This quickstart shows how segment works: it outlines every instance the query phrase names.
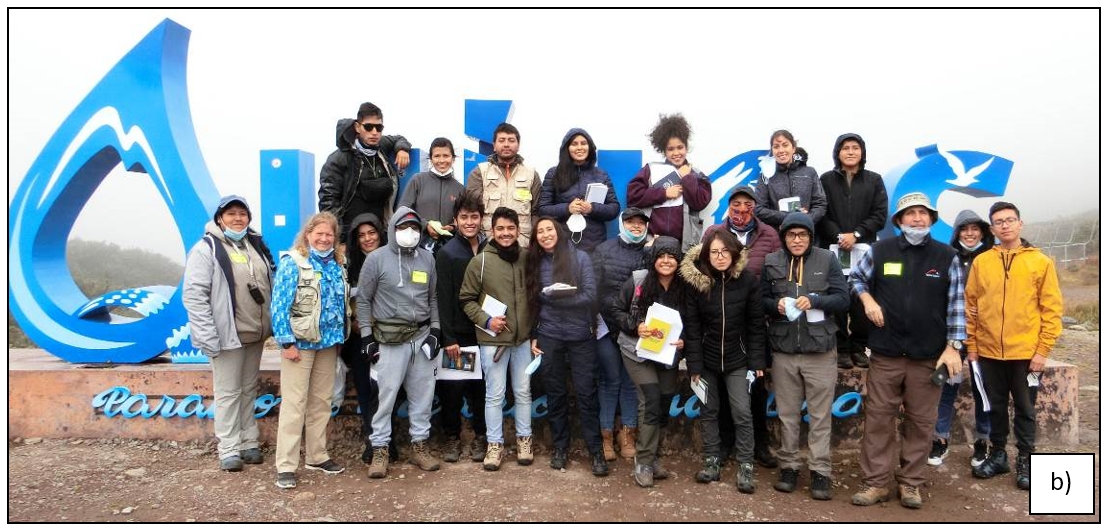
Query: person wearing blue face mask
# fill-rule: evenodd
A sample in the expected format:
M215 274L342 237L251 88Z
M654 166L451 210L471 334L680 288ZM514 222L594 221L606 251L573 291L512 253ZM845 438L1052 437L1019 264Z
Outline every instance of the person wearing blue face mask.
M280 386L282 398L278 426L276 458L277 486L283 489L295 487L302 438L304 442L306 468L332 474L342 473L345 468L329 458L326 447L326 428L330 417L332 393L338 352L350 330L349 289L344 265L345 253L336 253L334 247L337 240L338 222L332 213L322 212L312 216L296 238L287 255L281 259L274 284L271 306L273 336L281 347L281 371Z
M259 432L253 413L258 390L258 375L264 342L270 334L269 296L274 265L271 253L259 234L249 228L251 214L245 198L231 194L221 199L212 220L207 223L204 237L189 250L181 299L188 313L192 344L211 359L216 414L214 424L221 470L232 472L243 470L245 464L259 464L264 461L258 445Z

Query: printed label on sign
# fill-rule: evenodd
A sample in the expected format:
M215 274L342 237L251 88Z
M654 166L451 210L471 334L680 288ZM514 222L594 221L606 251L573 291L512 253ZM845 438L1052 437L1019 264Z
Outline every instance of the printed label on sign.
M902 263L885 263L883 267L883 274L887 276L900 276L902 273Z
M532 195L530 190L525 188L516 188L514 191L514 197L517 201L528 202L532 200Z
M423 271L412 271L412 282L424 284L428 282L428 273Z

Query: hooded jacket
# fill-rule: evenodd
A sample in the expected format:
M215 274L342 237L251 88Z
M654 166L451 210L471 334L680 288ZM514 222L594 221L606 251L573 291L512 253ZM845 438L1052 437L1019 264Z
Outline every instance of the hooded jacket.
M348 278L351 282L351 286L357 286L361 269L367 255L362 252L358 244L358 227L367 223L375 228L379 236L378 248L385 246L389 240L383 224L375 214L369 213L357 215L350 224L347 240L347 258Z
M960 212L955 219L955 224L950 244L956 251L964 271L968 271L970 266L976 257L990 250L993 246L994 238L991 233L989 224L972 211L967 209ZM971 224L977 224L982 232L982 238L980 246L974 250L969 250L964 247L959 239L959 233L965 226Z
M595 313L582 310L594 308L596 303L596 285L593 266L586 253L571 246L565 250L576 253L577 277L576 292L571 296L553 296L540 292L539 297L539 314L536 319L535 328L537 333L549 337L569 341L583 341L594 337ZM539 256L532 256L531 259L540 260L540 286L548 286L554 283L554 259L551 253L544 252Z
M529 313L526 284L526 265L529 258L527 247L521 245L518 258L513 264L501 258L495 242L489 242L467 266L459 295L459 300L468 319L477 326L476 333L478 344L516 346L529 339L533 323L532 317ZM507 305L506 320L508 329L495 336L490 335L482 329L492 316L483 311L482 306L487 294Z
M575 247L589 253L607 238L607 224L618 216L621 208L612 183L606 171L597 166L597 149L592 138L584 129L573 128L563 137L558 157L567 157L567 152L570 142L578 135L584 136L589 146L588 157L584 163L574 167L577 174L575 183L567 189L559 191L555 189L555 177L557 166L549 168L542 182L538 210L539 216L551 216L565 225L570 216L569 205L575 198L585 198L588 185L594 183L602 184L608 188L603 204L593 203L591 212L583 215L586 221L586 226L583 233L573 233L574 239L580 238Z
M628 276L619 291L613 298L607 311L611 315L615 326L612 330L617 330L629 338L638 341L638 326L644 322L649 306L648 302L641 298L646 276L638 281L632 276ZM681 303L688 300L690 287L681 279L679 272L675 276L668 289L660 289L654 296L654 302L675 310L681 315L682 323L687 322L687 304ZM645 258L648 267L653 268L658 256L664 252L680 257L680 242L670 237L659 237L654 245L648 248ZM631 355L626 349L621 349L627 358L640 362L644 359ZM678 351L674 366L684 351ZM683 327L681 337L685 337L687 328Z
M977 257L970 268L965 290L967 338L966 345L967 351L987 358L1005 361L1030 359L1036 354L1048 358L1062 330L1063 301L1053 260L1023 239L1022 246L1009 251L997 245Z
M519 217L519 235L517 240L522 247L526 247L530 241L532 229L532 217L537 210L541 193L541 181L536 171L525 164L523 157L517 154L512 161L503 161L494 153L488 157L486 162L478 164L467 177L464 191L474 193L480 197L485 209L481 227L487 239L492 237L491 219L497 207L504 206L515 210Z
M814 235L814 227L809 217L803 213L795 212L787 215L781 227L782 248L766 257L764 271L761 276L763 308L770 321L768 333L770 346L773 351L791 354L812 353L825 353L835 348L837 326L832 314L849 309L850 300L846 281L840 264L833 252L815 246L812 240L802 256L793 256L787 246L784 234L791 229L802 228ZM778 311L778 301L785 297L798 298L805 295L810 301L813 309L824 311L823 319L809 323L809 312L804 312L793 322Z
M839 136L834 144L833 153L834 169L823 174L820 178L826 196L827 206L827 213L817 224L819 237L824 248L837 243L838 234L858 232L862 235L857 241L861 243L872 243L876 241L877 233L884 228L888 217L888 195L881 175L865 169L866 157L865 141L858 134L848 133ZM848 185L839 155L842 145L846 140L855 140L860 144L862 154L858 170Z
M697 266L701 249L706 243L702 242L689 250L680 264L679 273L691 287L687 299L684 332L686 361L689 374L701 374L706 368L724 374L740 369L759 370L765 369L765 323L761 297L761 289L755 275L746 270L747 250L743 251L727 271L710 276L703 273ZM710 231L705 234L705 241L715 233Z
M784 166L777 164L775 173L771 176L760 175L754 189L756 197L755 215L761 221L778 230L787 213L779 210L779 200L795 196L800 198L801 206L808 209L808 214L817 224L827 212L827 202L822 185L816 171L796 160Z
M444 225L452 224L454 203L457 198L464 193L464 187L454 176L453 171L444 177L429 171L424 171L417 174L409 181L404 190L399 204L415 210L425 222L432 220L437 221ZM423 239L430 239L424 230Z
M328 211L336 215L340 223L340 234L345 235L352 218L363 212L348 212L348 208L353 200L363 175L377 167L383 169L391 185L391 191L383 210L378 216L382 219L389 219L393 213L398 190L399 172L393 163L397 151L411 151L412 147L405 137L398 135L382 135L377 148L376 161L371 161L357 150L354 143L357 136L354 130L353 119L345 118L338 121L336 127L336 145L338 149L329 155L320 173L320 187L318 193L318 211Z
M435 256L436 260L438 304L443 345L447 346L457 344L461 346L473 346L477 344L474 324L465 315L459 296L466 269L475 255L469 242L463 236L450 239ZM477 253L488 243L478 231L479 243Z
M359 275L357 301L357 314L362 337L368 337L372 332L372 323L379 320L400 321L420 324L421 329L428 324L432 328L440 328L436 289L437 276L434 257L430 252L417 246L411 249L401 248L396 242L396 229L401 219L410 214L416 216L422 232L424 225L421 217L410 208L400 207L390 220L388 227L388 244L374 251L367 257Z

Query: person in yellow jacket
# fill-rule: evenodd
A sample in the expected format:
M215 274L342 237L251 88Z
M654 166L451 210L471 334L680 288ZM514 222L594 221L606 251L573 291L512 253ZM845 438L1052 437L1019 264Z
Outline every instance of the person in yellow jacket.
M1014 429L1018 453L1016 483L1020 489L1029 490L1029 456L1035 449L1035 401L1042 370L1062 329L1061 322L1063 303L1053 260L1019 236L1023 227L1018 208L1009 202L997 202L990 209L991 231L998 241L997 245L977 258L970 270L965 290L968 361L978 361L987 398L990 405L990 447L986 461L972 470L975 477L988 478L1010 471L1005 447L1009 430L1008 406L1010 394L1014 405Z

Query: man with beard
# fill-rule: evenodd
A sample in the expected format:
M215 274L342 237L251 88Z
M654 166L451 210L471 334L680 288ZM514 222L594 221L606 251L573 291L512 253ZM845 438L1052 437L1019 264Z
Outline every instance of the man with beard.
M524 159L518 153L521 138L518 129L510 123L500 123L494 131L494 153L470 172L466 181L466 191L475 193L480 197L486 213L482 220L482 229L488 239L493 237L492 220L489 211L502 207L506 207L514 211L518 218L517 224L518 240L521 246L526 247L530 240L532 229L532 213L536 212L540 198L542 180L534 169L524 164Z
M487 447L483 466L486 471L499 471L504 452L503 418L506 388L509 368L515 398L514 413L517 442L517 463L523 467L533 463L531 420L530 376L525 371L532 358L530 340L533 316L529 314L526 283L527 250L519 244L519 215L508 207L498 207L491 216L492 240L467 266L458 298L467 317L476 327L476 339L480 349L480 361L485 381L485 408ZM500 315L491 315L484 310L494 304L490 297L507 307Z
M862 302L866 316L874 326L868 339L871 352L864 409L864 431L860 464L864 475L863 490L852 497L852 504L867 506L887 500L890 494L886 486L896 464L897 419L902 404L905 415L899 460L901 467L896 476L901 505L910 508L922 508L920 486L927 480L924 475L941 389L932 383L931 373L943 365L950 376L961 369L960 348L965 337L964 277L960 262L953 248L930 238L930 229L939 217L925 194L913 192L899 198L892 222L903 232L899 237L877 241L864 255L850 276L851 290Z
M320 212L331 211L341 223L340 232L344 244L352 219L366 212L375 214L379 220L390 220L395 207L400 173L409 165L411 144L401 135L383 136L383 111L377 106L366 101L359 108L356 121L346 118L338 120L336 132L336 144L338 149L330 155L321 170L318 207Z

